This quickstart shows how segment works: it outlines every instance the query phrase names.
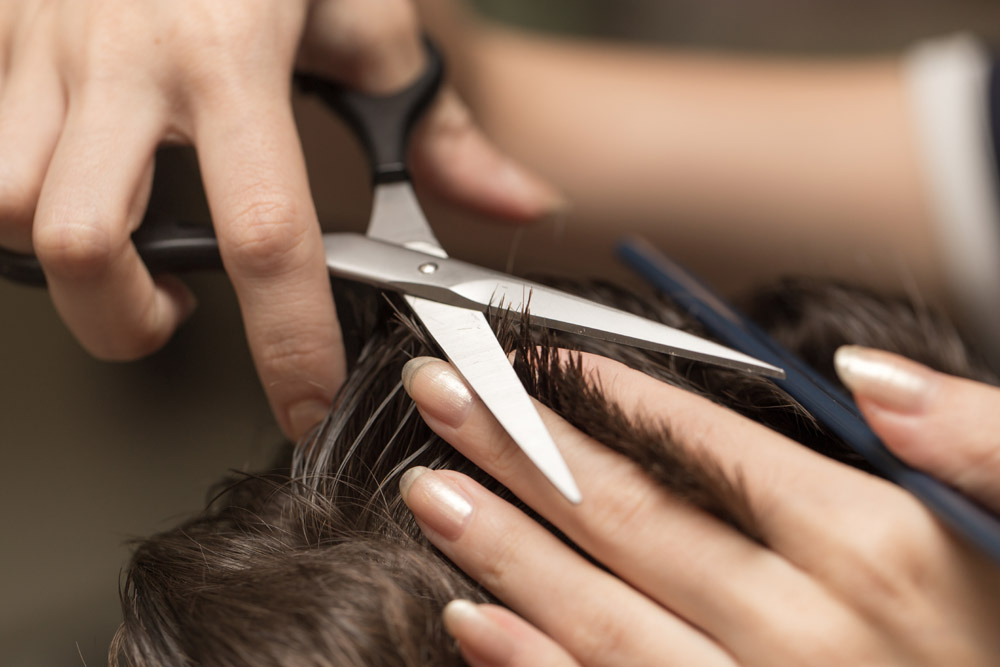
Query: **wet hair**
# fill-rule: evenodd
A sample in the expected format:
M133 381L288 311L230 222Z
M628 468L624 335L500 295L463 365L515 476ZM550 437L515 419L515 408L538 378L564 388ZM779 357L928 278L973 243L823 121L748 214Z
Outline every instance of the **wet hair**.
M399 475L414 465L460 470L520 507L515 497L432 433L421 420L400 382L401 367L410 357L437 353L424 334L387 300L369 297L355 301L352 337L364 342L335 409L313 436L285 449L273 470L261 474L232 476L223 482L205 512L177 527L138 543L122 585L123 622L111 645L111 665L327 667L333 665L460 665L463 661L441 623L441 609L455 597L495 602L488 593L451 564L426 541L398 494ZM493 323L506 350L517 350L515 368L528 390L586 433L635 460L670 491L756 538L754 514L738 479L729 478L705 455L688 451L661 425L636 423L602 396L599 379L585 376L578 359L567 362L551 352L555 345L602 354L731 408L837 460L864 467L854 454L816 423L782 391L765 379L601 341L534 331L509 314ZM805 280L786 282L754 296L745 306L754 318L832 379L831 354L839 344L851 343L895 350L945 372L991 382L996 379L973 357L948 321L902 299L884 299L862 290ZM669 301L600 283L563 283L558 286L683 329L704 333Z

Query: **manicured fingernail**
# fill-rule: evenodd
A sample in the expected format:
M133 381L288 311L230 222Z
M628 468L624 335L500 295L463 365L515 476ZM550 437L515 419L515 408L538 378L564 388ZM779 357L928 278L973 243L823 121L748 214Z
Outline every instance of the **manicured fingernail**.
M473 400L473 395L465 383L448 363L428 357L417 357L407 362L402 369L403 386L424 413L448 425L456 428L462 424L467 416Z
M401 476L399 482L399 486L401 495L405 502L408 497L410 489L414 481L430 470L422 465L407 469Z
M409 394L412 384L413 378L419 369L426 364L437 360L432 357L423 356L421 357L415 357L406 362L403 367L401 373L404 388Z
M472 502L453 481L438 473L432 473L427 467L416 467L408 470L401 476L400 483L401 496L416 518L446 539L453 540L460 536L473 510Z
M928 405L936 383L936 374L925 366L890 353L859 346L842 346L835 352L834 363L837 374L843 382L856 396L866 398L887 409L906 414L918 414Z
M461 644L464 653L472 653L483 665L503 665L508 664L516 649L513 638L505 629L481 611L480 606L467 600L457 599L448 603L443 611L443 620L447 632Z
M295 437L300 437L308 432L325 419L330 408L329 404L320 400L309 399L293 406L289 410L289 422Z

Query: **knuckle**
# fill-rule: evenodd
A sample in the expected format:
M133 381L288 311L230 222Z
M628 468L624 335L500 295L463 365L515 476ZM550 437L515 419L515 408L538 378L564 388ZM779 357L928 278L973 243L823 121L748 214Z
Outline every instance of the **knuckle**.
M382 3L383 9L375 20L358 21L353 27L351 47L355 56L368 57L377 54L389 46L398 44L408 39L413 39L418 29L418 20L409 2Z
M891 621L894 610L919 598L921 583L928 565L927 560L933 545L941 542L942 530L928 512L900 491L894 490L882 497L877 507L866 507L864 518L855 522L850 536L838 545L838 553L832 561L839 561L837 568L840 588L848 592L863 591L863 595L854 595L856 605L870 617L884 622Z
M61 278L82 280L97 277L104 273L119 249L101 219L97 216L83 217L78 214L71 218L67 217L55 222L39 225L36 229L33 240L36 254L47 272Z
M183 18L176 20L170 31L171 54L180 74L202 94L211 94L216 87L230 88L234 77L261 77L262 65L269 66L293 58L297 35L302 20L293 3L229 2L197 2Z
M387 48L393 48L405 40L412 40L419 32L419 20L411 2L400 0L393 0L389 2L380 2L364 14L356 13L350 17L343 17L352 23L344 29L346 51L345 55L360 58L372 57L382 52Z
M328 336L314 330L311 335L300 330L291 331L278 327L267 332L268 336L257 348L259 352L255 355L263 375L266 375L268 383L291 403L297 398L296 389L302 394L314 394L317 386L308 379L314 377L316 370L328 367L329 348L327 344ZM301 378L301 381L289 382L289 378Z
M70 83L80 84L107 81L113 83L123 78L137 79L137 74L145 75L149 60L135 57L152 39L148 22L127 6L115 2L102 4L98 3L88 10L85 18L78 19L81 23L66 18L61 21L63 34L60 43L63 57L66 62L66 74ZM82 39L78 36L81 32L86 36Z
M259 26L255 18L257 14L251 7L252 3L223 3L199 2L190 7L190 13L182 19L176 21L172 27L172 34L179 51L183 52L189 49L199 52L207 49L220 51L242 44L253 38Z
M608 471L608 476L612 478L605 488L615 489L614 493L604 495L599 503L595 503L588 513L583 527L591 543L599 543L612 547L633 543L636 535L646 529L648 523L651 504L660 495L650 492L649 485L643 474L635 465L629 462L623 464L623 469Z
M419 38L420 31L418 18L411 2L395 1L378 3L367 12L343 17L344 23L339 32L341 36L335 48L339 66L352 73L353 83L365 87L372 86L376 88L397 87L402 83L395 77L405 71L409 71L412 64L419 61L421 50Z
M567 642L574 655L586 656L588 663L602 665L624 664L628 662L627 657L633 651L634 637L629 638L629 631L620 614L608 607L599 606L592 609L585 623L574 624Z
M515 478L526 465L532 465L520 448L506 432L497 424L490 437L474 439L477 449L477 454L482 457L485 466L499 479L506 480Z
M814 619L803 617L798 619L789 619L788 625L781 628L763 628L763 635L772 635L773 646L781 646L781 664L796 665L811 665L884 664L887 657L873 645L864 630L844 621L827 619L821 624L817 624Z
M759 647L768 647L768 664L785 665L859 665L888 664L880 651L881 642L877 632L873 632L867 622L844 608L837 599L808 596L808 602L787 599L788 591L783 591L770 600L784 599L785 604L762 604L758 593L753 594L759 599L755 601L748 600L736 610L734 618L740 618L747 635L757 638Z
M956 475L954 482L960 488L974 488L984 486L988 487L990 483L1000 472L1000 447L995 446L994 434L990 433L973 445L966 448L964 453L965 459L962 463L962 471Z
M531 545L524 545L525 534L517 531L509 531L503 538L483 551L483 559L478 573L477 580L488 589L503 597L502 593L507 587L507 583L511 577L511 573L516 571L517 563L525 549L529 549Z
M266 193L254 192L227 220L227 233L230 243L230 255L238 270L253 275L271 275L282 272L285 267L296 265L297 251L303 247L307 228L298 224L298 208L294 198L286 194L271 191Z

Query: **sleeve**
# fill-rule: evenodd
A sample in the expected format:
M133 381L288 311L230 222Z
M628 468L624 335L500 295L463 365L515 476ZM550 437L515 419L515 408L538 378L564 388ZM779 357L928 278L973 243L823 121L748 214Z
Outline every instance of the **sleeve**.
M955 312L972 341L995 369L1000 370L1000 192L1000 139L1000 69L987 48L973 37L962 35L918 44L904 58L904 71L923 168L927 181L937 242Z

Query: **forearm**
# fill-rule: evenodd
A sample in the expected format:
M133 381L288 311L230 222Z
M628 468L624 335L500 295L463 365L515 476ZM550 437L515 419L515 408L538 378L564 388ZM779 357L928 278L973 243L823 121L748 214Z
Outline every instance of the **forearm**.
M475 40L463 31L465 55L459 61L459 79L479 118L503 146L563 187L575 205L577 223L593 227L599 237L628 228L650 236L726 288L767 279L786 273L822 273L895 288L915 280L926 296L939 297L943 286L929 223L930 215L899 62L891 59L797 62L771 59L673 53L662 49L615 46L556 40L491 28L479 30Z

